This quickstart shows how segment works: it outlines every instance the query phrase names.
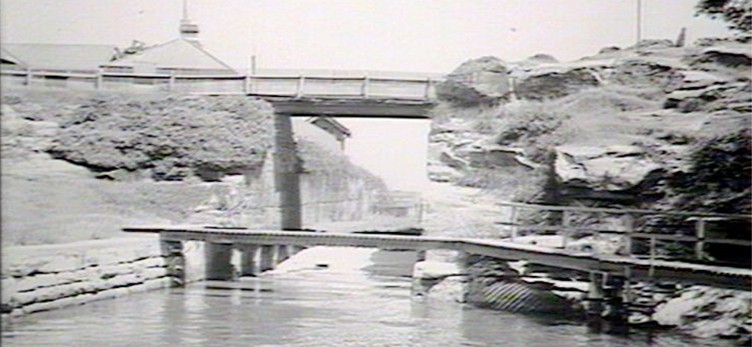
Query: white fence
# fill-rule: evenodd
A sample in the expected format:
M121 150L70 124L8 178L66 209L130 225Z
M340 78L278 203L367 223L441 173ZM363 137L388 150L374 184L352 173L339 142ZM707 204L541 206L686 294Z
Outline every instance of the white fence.
M4 86L30 86L84 90L111 90L208 94L239 94L263 96L330 98L399 99L418 100L430 100L435 98L435 78L430 77L422 78L408 77L404 78L363 76L359 77L330 75L302 75L294 76L282 74L268 75L186 75L164 74L142 74L98 71L90 73L2 69L0 73Z

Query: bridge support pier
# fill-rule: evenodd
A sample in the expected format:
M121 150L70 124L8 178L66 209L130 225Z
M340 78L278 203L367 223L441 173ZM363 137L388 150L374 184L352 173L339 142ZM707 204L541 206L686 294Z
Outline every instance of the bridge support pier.
M267 245L260 246L259 265L259 272L263 272L265 271L274 269L275 247Z
M240 255L240 267L239 272L240 276L255 276L258 272L256 268L257 266L257 261L256 259L259 247L256 245L242 244L237 246L237 250L239 251Z
M629 311L623 298L624 282L623 278L608 275L603 273L591 272L588 296L586 306L587 327L589 331L593 333L599 333L604 332L609 334L624 335L628 334L628 321Z
M274 263L275 265L280 263L289 258L290 256L289 246L287 245L277 245L276 247L275 245L276 255L275 259L276 258Z
M233 244L228 244L205 242L206 273L205 278L208 280L224 280L229 281L237 279L237 273L235 265L233 263Z
M162 254L168 256L167 271L167 275L172 278L172 286L179 287L183 286L185 283L185 259L183 253L183 243L180 241L161 241L160 244Z

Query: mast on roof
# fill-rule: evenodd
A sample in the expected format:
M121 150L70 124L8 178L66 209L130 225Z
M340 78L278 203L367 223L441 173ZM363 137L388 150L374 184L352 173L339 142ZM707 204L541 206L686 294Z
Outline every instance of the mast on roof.
M182 38L196 44L200 44L198 39L199 29L197 24L191 22L188 16L188 5L187 0L183 0L183 17L181 20L179 29L181 38Z

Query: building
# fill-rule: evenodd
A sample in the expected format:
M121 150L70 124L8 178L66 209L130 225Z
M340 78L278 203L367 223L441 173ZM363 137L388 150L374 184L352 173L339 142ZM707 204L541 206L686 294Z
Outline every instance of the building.
M299 117L293 117L293 131L296 137L304 139L314 143L331 152L336 153L343 153L345 148L345 140L352 135L350 130L335 119L330 117L322 116L316 116L307 118Z
M115 58L116 47L112 45L68 44L2 44L0 58L3 69L31 69L37 71L66 72L93 72L98 70L101 65L109 63Z
M142 74L208 75L238 75L235 70L202 48L199 39L199 27L188 18L187 2L183 1L183 16L179 28L180 37L162 44L145 48L135 53L126 55L116 60L102 65L106 72L118 72Z

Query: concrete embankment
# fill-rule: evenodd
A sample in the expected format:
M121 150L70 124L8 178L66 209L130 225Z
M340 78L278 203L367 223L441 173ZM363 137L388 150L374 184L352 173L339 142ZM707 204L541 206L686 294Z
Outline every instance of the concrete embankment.
M187 262L201 262L203 250L200 244L193 243L183 248L183 258L169 253L160 246L159 238L153 237L131 237L77 242L51 245L6 247L2 252L2 309L3 315L15 316L117 297L132 293L168 287L175 285L174 268L177 261L183 264ZM195 280L199 278L185 279Z

